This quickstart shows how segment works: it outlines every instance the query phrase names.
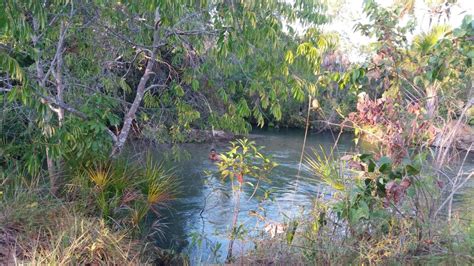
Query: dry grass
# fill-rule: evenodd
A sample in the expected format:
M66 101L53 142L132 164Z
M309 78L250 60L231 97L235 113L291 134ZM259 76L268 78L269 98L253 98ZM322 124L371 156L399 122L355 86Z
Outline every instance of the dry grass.
M88 264L97 265L108 264L127 265L140 263L140 245L136 242L131 240L124 231L111 231L101 219L85 217L74 212L74 208L51 198L36 198L25 193L19 193L12 199L0 203L0 265L18 264L49 265Z

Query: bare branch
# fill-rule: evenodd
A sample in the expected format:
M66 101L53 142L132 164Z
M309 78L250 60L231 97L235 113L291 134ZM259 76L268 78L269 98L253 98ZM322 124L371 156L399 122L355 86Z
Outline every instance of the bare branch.
M34 91L34 93L42 99L42 103L59 107L83 119L87 119L88 118L87 115L80 111L70 106L65 103L59 103L55 98L44 95L37 91ZM52 109L53 111L55 110L53 109Z
M153 35L153 47L155 47L152 51L148 60L146 68L144 73L140 80L138 85L136 95L133 103L125 115L123 126L118 136L112 151L111 156L115 156L120 153L127 139L133 120L145 93L146 85L153 72L153 68L155 64L158 51L158 44L160 40L160 26L161 18L158 6L155 11L155 16L154 23L155 27Z
M160 87L165 88L167 87L167 85L161 84L154 84L149 86L143 91L146 92L154 88Z
M68 23L66 23L66 24L61 30L55 55L53 58L53 59L50 64L50 66L47 73L44 75L42 81L41 79L41 84L45 84L47 79L54 69L54 65L55 65L59 57L63 52L63 46L66 34L70 24ZM55 74L56 73L53 73L53 77Z

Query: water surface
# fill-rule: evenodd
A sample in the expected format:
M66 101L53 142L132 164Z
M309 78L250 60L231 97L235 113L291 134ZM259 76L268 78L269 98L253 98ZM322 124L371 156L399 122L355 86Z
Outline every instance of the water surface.
M221 256L225 256L228 240L229 226L231 226L234 201L230 182L224 182L219 178L216 165L207 158L210 148L215 148L218 153L227 151L230 144L222 142L198 144L186 144L180 145L180 154L183 159L173 165L182 182L179 199L172 204L172 209L163 216L170 216L161 221L167 224L165 239L159 242L167 247L180 250L187 247L193 256L198 256L205 260L209 255L211 247L217 243L222 243ZM270 155L278 165L271 173L270 182L262 182L254 196L250 198L254 191L249 185L242 195L239 222L250 228L252 234L260 230L265 223L277 223L302 212L308 210L315 195L321 191L321 183L303 166L298 177L299 162L305 133L301 130L281 129L283 130L256 130L248 137L256 142L257 146L264 146L262 152L266 155ZM321 147L329 151L334 145L338 133L329 133L309 134L307 140L305 154L312 154L313 150ZM354 149L352 138L351 134L342 134L339 139L336 152L341 153ZM169 149L162 147L153 150L154 155L160 160ZM202 237L202 248L196 248L193 241L198 235ZM270 197L261 204L266 191ZM257 212L260 219L256 217Z
M172 203L172 208L165 213L159 223L167 225L163 230L166 234L159 241L161 246L180 251L184 249L190 254L192 261L213 261L213 250L219 242L222 246L216 253L221 255L220 261L225 257L233 211L234 201L230 182L224 182L219 178L216 165L207 158L210 148L214 148L219 152L228 151L229 143L216 142L218 143L190 144L180 145L179 153L183 159L172 165L182 182L179 199ZM299 162L304 138L304 131L300 130L256 130L248 137L256 142L257 146L264 146L263 153L271 156L278 165L272 172L270 177L271 183L261 183L254 197L250 198L254 191L249 185L242 195L239 221L254 235L261 233L265 223L279 223L303 212L308 211L315 196L320 192L328 191L311 172L303 166L298 177ZM326 132L318 134L309 134L307 140L305 154L310 156L314 149L324 148L328 152L334 145L337 133ZM336 155L357 151L351 134L342 134L338 140ZM162 146L149 148L157 159L163 159L165 154L170 152L169 148ZM474 156L470 156L464 166L466 171L474 169ZM456 196L456 202L472 194L472 189L468 189ZM245 244L237 243L235 250L236 254L244 248ZM270 198L261 203L266 191Z

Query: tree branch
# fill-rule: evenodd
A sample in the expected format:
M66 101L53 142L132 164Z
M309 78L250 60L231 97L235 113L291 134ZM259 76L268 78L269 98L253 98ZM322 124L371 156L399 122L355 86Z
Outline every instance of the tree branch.
M49 105L54 112L56 108L52 105L56 105L64 110L69 112L75 115L80 118L86 120L90 118L84 113L64 103L61 103L57 102L55 98L46 96L36 91L35 90L35 94L36 94L42 99L42 103ZM106 127L105 128L106 132L110 135L114 143L118 142L117 141L117 137L111 130Z
M158 6L155 11L155 15L154 24L155 26L153 34L153 48L149 58L147 64L145 71L137 87L136 95L132 105L126 114L124 120L123 126L118 136L112 151L111 157L118 155L121 151L128 137L133 120L145 93L147 83L152 74L154 74L153 70L156 60L160 39L160 30L161 18Z
M47 104L51 104L63 109L83 119L88 119L87 115L84 113L70 106L65 103L59 103L55 98L44 95L37 91L34 91L36 95L37 95L42 99L42 103Z

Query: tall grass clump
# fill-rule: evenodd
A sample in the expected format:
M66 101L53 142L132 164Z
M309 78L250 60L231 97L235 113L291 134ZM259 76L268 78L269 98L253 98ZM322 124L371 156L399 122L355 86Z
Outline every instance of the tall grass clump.
M166 207L168 203L176 197L179 184L177 177L169 170L164 167L162 163L155 162L152 157L148 155L145 159L133 162L122 159L96 163L77 171L67 188L67 198L78 198L83 204L83 212L100 214L104 220L113 226L140 229L145 217L151 212L158 216L160 208Z
M36 191L22 191L18 190L13 197L3 198L0 204L0 236L2 240L0 244L0 264L4 265L21 264L44 265L91 264L139 264L141 259L140 254L142 247L131 236L126 230L114 230L108 227L101 218L82 215L77 209L74 203L67 203L49 196L42 196Z
M159 216L162 208L167 206L177 195L179 183L173 172L167 169L160 163L154 161L150 155L142 160L128 161L121 159L89 163L76 168L67 168L63 178L63 184L53 196L49 191L48 185L41 175L34 177L22 175L20 171L9 171L1 174L0 187L0 264L41 264L52 265L79 264L137 264L155 261L160 250L149 237L153 231L163 228L147 221ZM151 219L145 219L148 215Z

